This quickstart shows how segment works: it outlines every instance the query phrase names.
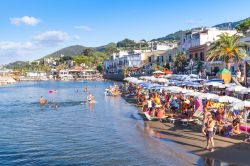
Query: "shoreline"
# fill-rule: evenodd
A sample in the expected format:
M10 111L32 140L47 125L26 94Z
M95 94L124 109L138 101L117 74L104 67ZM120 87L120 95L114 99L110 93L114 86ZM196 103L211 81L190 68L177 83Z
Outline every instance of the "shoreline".
M184 126L180 123L177 122L174 124L168 122L153 121L149 121L145 120L143 116L140 113L140 108L137 107L139 113L146 125L152 128L156 134L155 133L155 137L162 140L166 139L175 142L179 147L188 152L199 156L205 159L207 158L210 160L217 160L220 162L224 162L230 164L245 165L249 165L250 161L250 156L249 158L250 150L250 143L242 142L243 138L238 138L238 139L223 137L216 134L214 138L215 142L215 151L213 152L204 149L206 145L206 139L204 135L200 131L200 127L190 124L188 126Z

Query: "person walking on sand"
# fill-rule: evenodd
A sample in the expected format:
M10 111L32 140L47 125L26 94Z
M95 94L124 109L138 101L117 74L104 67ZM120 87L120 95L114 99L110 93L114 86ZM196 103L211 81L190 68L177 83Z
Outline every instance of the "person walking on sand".
M214 133L213 129L214 131L215 121L213 119L211 114L210 114L208 115L207 116L207 121L205 125L206 128L205 131L207 142L207 144L206 149L208 150L210 149L211 152L215 151L214 150L214 143L213 136L214 138ZM209 144L211 144L211 149L210 147L209 149Z

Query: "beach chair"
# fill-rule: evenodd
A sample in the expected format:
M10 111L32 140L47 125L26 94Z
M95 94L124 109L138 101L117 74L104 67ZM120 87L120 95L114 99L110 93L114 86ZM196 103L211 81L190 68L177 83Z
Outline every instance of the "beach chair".
M187 126L189 125L189 122L194 122L194 119L181 119L182 125Z
M202 124L202 120L204 112L201 110L196 110L193 115L192 118L193 116L194 121L198 124Z
M157 117L153 117L148 114L148 112L144 112L144 114L147 120L151 121L154 120L159 120L161 123L164 119L165 121L168 117L169 116L160 117L162 118Z

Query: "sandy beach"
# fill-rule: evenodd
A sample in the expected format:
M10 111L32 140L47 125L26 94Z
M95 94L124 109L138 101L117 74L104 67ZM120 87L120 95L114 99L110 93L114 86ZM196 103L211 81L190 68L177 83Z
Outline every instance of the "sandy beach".
M157 133L155 137L162 139L169 139L177 143L182 148L183 148L189 152L204 157L212 158L220 161L225 162L232 164L243 165L249 165L250 161L250 156L249 158L250 150L250 144L242 141L246 137L244 136L233 138L229 138L216 135L214 139L215 141L215 148L216 146L214 153L204 149L206 145L206 139L204 135L200 131L200 126L192 124L188 126L183 126L181 123L177 122L175 124L169 123L169 121L165 122L153 121L145 121L146 125L150 127Z

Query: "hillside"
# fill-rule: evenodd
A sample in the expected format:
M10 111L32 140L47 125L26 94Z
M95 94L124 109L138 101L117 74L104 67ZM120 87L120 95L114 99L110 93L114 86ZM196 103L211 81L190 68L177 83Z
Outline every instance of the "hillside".
M228 22L215 25L213 27L221 28L226 29L232 29L236 27L237 25L243 21L246 21L244 20L249 19L247 18L239 21L233 22Z
M51 57L59 57L60 55L69 56L75 56L80 55L83 51L84 49L88 48L92 48L97 51L103 52L105 48L105 46L95 47L87 47L80 45L74 45L72 46L66 47L59 50L50 54L45 56L46 57L44 57L40 59Z
M83 51L83 50L87 48L88 47L86 47L79 45L72 45L74 46L70 46L59 50L48 55L42 58L55 57L59 57L60 55L69 56L75 56L80 55Z
M177 40L177 41L181 39L182 34L186 32L186 31L181 30L167 35L165 37L155 38L157 39L153 39L150 41L154 41L169 40ZM247 18L239 21L231 22L227 22L215 25L213 27L224 29L234 29L237 25L243 21L246 21L244 20L249 19ZM194 29L196 29L195 27Z
M151 41L155 41L168 40L177 40L177 41L181 39L183 33L184 33L186 32L181 30L167 35L165 37L161 37L156 39L152 39Z
M21 61L16 61L11 63L10 63L5 66L6 68L10 68L11 69L15 67L23 67L29 64L29 62Z

